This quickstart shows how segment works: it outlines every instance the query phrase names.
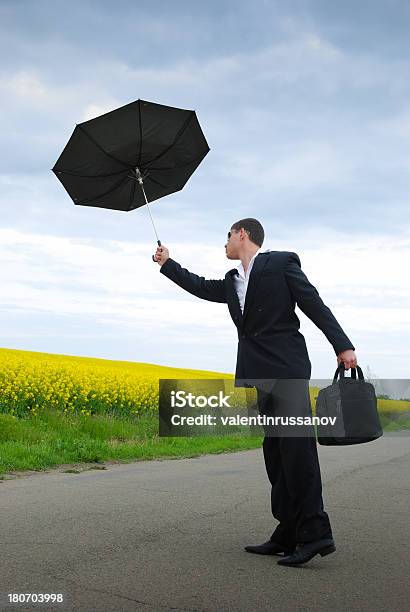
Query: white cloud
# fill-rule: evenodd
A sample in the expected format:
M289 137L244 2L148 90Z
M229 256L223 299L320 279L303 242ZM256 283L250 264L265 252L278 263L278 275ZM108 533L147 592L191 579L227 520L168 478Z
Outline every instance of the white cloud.
M220 170L221 175L232 180L239 180L243 186L248 185L250 192L256 183L259 189L267 190L271 192L289 189L296 192L314 188L331 183L349 180L352 172L349 162L338 153L337 148L330 143L325 141L297 142L279 157L273 152L267 152L262 157L254 154L235 152L231 153Z
M27 100L28 96L31 103L37 100L42 103L46 102L50 92L35 74L25 71L21 71L5 80L4 85L15 98Z
M222 309L214 309L212 322L207 315L209 309L205 303L194 298L190 300L170 286L170 281L160 274L158 266L151 260L152 244L123 244L117 241L88 241L44 235L38 235L3 229L0 233L0 280L2 287L2 305L8 308L23 308L28 311L37 311L62 315L87 315L102 321L110 315L119 325L139 327L151 324L167 326L171 318L175 325L195 324L199 317L205 327L223 327L226 307ZM202 256L197 258L197 264L201 266L210 249L203 249ZM177 294L174 299L169 299L163 295L170 290ZM192 301L198 302L193 308Z

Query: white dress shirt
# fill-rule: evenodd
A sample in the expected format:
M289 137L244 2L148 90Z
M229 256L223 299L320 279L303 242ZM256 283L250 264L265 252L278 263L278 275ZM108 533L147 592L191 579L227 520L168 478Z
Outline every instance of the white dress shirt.
M241 262L237 268L238 272L237 274L233 276L234 283L242 313L243 313L248 283L253 264L256 257L260 252L269 252L269 249L262 251L258 249L250 261L245 275L243 266Z

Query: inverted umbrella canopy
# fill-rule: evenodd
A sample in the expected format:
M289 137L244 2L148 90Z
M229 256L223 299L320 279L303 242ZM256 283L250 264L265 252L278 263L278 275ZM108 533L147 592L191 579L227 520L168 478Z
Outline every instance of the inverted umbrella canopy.
M52 169L76 205L82 205L129 211L147 204L157 240L160 244L148 203L169 194L181 190L210 149L199 124L195 111L166 106L138 99L138 100L88 121L77 124L66 146Z
M176 108L140 100L131 103L93 119L76 125L72 135L52 170L63 185L75 204L129 211L162 197L182 189L191 175L208 152L209 148L194 111ZM137 188L137 179L143 180L146 200L142 189Z

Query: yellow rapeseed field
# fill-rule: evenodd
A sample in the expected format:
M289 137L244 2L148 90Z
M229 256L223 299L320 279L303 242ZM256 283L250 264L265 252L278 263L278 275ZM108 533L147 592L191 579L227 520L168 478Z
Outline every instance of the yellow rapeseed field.
M51 408L61 412L87 415L108 413L119 415L133 415L154 413L158 412L158 382L159 378L194 379L233 379L232 375L206 371L182 369L148 364L52 354L10 349L0 349L0 412L20 417L30 414L37 414L42 410Z

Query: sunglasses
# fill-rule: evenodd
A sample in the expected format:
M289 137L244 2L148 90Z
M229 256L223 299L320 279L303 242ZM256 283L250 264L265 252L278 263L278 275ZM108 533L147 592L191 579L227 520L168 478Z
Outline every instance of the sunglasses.
M232 233L230 230L227 234L227 238L229 242L230 236L231 238ZM248 235L249 237L250 233L249 230L245 230L245 231ZM237 234L238 232L238 230L232 230L235 231Z

